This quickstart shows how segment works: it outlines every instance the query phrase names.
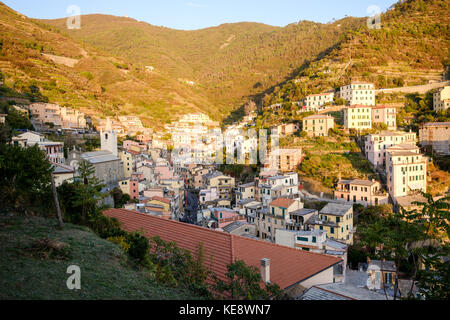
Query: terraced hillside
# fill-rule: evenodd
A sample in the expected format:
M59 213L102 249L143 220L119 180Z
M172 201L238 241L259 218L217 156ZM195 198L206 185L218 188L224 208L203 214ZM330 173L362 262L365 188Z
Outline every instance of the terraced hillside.
M390 88L426 84L430 81L440 81L448 69L450 62L450 18L448 1L442 0L407 0L398 3L381 16L381 29L370 29L365 25L357 30L349 31L338 45L333 48L326 54L309 63L302 65L290 80L284 82L265 92L267 95L264 100L267 106L274 103L290 101L298 101L308 94L317 93L343 85L353 79L374 82L378 88Z

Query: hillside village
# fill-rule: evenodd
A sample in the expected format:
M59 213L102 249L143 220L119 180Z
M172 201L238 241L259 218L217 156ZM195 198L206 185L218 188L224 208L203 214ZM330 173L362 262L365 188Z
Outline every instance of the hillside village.
M325 288L337 294L350 290L347 278L362 278L375 281L371 272L350 270L348 258L349 247L357 244L356 205L367 207L388 205L398 212L401 208L409 210L419 208L413 203L426 201L420 192L427 192L428 181L427 168L431 160L423 151L431 149L432 155L449 156L450 122L424 124L418 133L397 129L396 108L384 105L375 105L375 87L370 83L352 82L336 94L347 102L342 108L341 124L332 116L319 112L335 107L320 95L305 99L300 107L301 112L314 112L315 114L305 117L300 125L290 123L271 127L272 139L293 135L325 138L336 129L354 133L361 142L361 153L369 160L376 179L358 179L354 177L340 177L335 186L332 199L315 195L303 184L297 171L305 157L301 148L281 148L270 150L266 164L260 165L257 173L243 180L238 176L226 174L220 171L221 165L215 164L217 150L227 149L226 156L239 152L244 164L249 162L252 149L257 147L256 138L242 136L243 132L254 127L257 114L253 111L240 123L228 127L223 142L220 125L203 114L186 115L176 123L166 126L168 140L145 129L137 117L121 117L117 123L108 118L98 126L101 143L99 151L83 152L82 148L75 146L64 155L64 143L48 141L43 132L27 131L12 138L12 143L26 147L37 145L43 150L54 167L55 182L57 187L72 181L79 175L78 169L81 162L86 161L93 166L95 177L106 185L102 191L105 195L117 190L131 199L120 209L111 209L106 213L126 223L128 215L144 222L146 216L164 219L170 228L170 221L180 221L186 223L183 228L195 225L222 233L253 239L263 247L266 242L333 257L342 262L332 266L326 280L322 279L309 283L302 297L306 299L313 294L310 288ZM77 115L55 105L33 104L28 107L15 107L28 111L35 126L45 123L57 132L64 131L83 135L88 123ZM359 282L366 287L352 298L356 299L365 297L382 298L384 288L392 288L396 280L391 275L382 282ZM436 113L449 108L450 86L445 86L434 93L434 105ZM103 199L104 203L117 208L111 195ZM449 183L446 190L435 199L443 198L448 191ZM387 278L388 270L380 270ZM125 140L118 145L118 136ZM327 283L342 283L330 287ZM381 123L380 130L372 130ZM372 260L365 268L371 269ZM231 133L232 140L225 138Z
M365 237L370 214L381 217L408 212L421 212L429 201L447 201L450 194L450 176L448 162L450 155L450 85L445 69L442 80L418 97L430 104L408 113L409 102L399 103L379 102L386 89L377 87L375 83L354 78L334 89L307 95L300 101L260 104L232 123L220 122L203 113L197 112L180 115L176 121L168 121L159 129L149 128L138 115L114 115L93 117L75 108L43 101L27 102L1 96L0 126L12 131L10 139L1 144L29 149L35 146L44 153L51 166L51 177L64 210L69 211L65 196L70 187L95 179L101 188L92 191L94 207L102 208L102 217L117 219L124 232L140 232L149 239L159 236L163 241L172 242L192 253L203 245L207 260L214 260L208 267L224 282L228 265L239 259L256 269L264 285L275 283L290 300L394 300L398 298L422 298L420 285L410 270L400 269L393 256L381 256L384 244L370 248ZM440 239L448 245L448 234L444 233ZM423 116L431 121L415 121Z

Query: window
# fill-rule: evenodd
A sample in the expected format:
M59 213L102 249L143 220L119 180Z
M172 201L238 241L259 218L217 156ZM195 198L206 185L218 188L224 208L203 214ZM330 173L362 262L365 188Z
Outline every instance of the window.
M305 242L309 242L309 239L305 237L297 237L297 240L300 241Z
M331 234L334 234L334 227L331 227L330 230Z
M317 239L314 235L312 238L312 242L315 243L317 242Z

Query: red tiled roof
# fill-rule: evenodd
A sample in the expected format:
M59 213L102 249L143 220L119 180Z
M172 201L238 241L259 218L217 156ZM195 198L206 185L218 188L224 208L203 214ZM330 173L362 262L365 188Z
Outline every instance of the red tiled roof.
M279 207L287 209L293 204L296 202L295 200L286 198L278 198L270 203L270 206Z
M199 244L203 243L206 265L222 280L226 280L227 265L237 260L243 260L247 264L260 269L260 259L267 258L271 260L271 281L278 284L281 288L286 288L305 280L323 271L340 262L340 259L330 256L307 252L296 249L216 231L196 226L163 219L134 211L130 211L123 209L109 209L103 213L109 217L118 219L122 224L124 230L130 232L143 230L147 237L160 236L163 241L176 242L179 247L186 249L195 254ZM213 263L210 265L211 257Z

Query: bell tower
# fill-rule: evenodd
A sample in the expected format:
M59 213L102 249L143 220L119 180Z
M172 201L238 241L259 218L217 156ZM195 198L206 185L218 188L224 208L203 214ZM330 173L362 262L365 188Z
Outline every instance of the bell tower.
M104 151L108 151L110 152L117 157L118 156L117 139L117 134L112 128L112 124L110 119L108 116L106 124L105 131L101 130L101 150Z

